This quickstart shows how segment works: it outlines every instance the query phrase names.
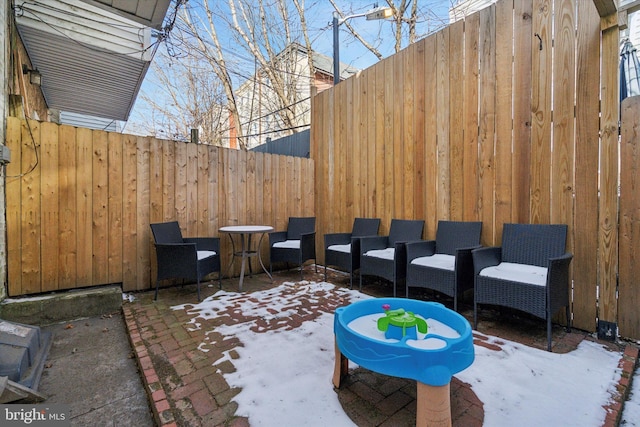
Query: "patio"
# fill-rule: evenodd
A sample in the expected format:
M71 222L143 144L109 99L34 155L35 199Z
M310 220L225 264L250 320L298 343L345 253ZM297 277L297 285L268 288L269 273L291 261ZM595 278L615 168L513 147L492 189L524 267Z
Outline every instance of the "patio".
M134 301L124 303L125 320L158 425L217 425L248 426L257 422L235 415L238 405L233 399L241 390L229 386L223 375L235 372L234 361L240 357L236 349L245 344L236 339L224 339L215 329L254 320L261 331L296 328L324 313L333 313L336 307L346 304L339 291L317 298L297 298L296 314L272 323L253 317L244 310L225 310L206 320L199 318L199 327L194 327L186 310L171 310L176 305L196 305L195 285L164 289L154 304L152 292L136 293ZM415 382L376 374L361 368L355 368L337 392L342 407L351 420L359 426L384 426L415 425ZM474 343L500 352L500 341L488 341L484 335L490 335L543 350L547 348L544 322L518 318L515 325L511 315L486 311L478 331L474 331ZM483 426L484 406L468 384L455 377L451 384L451 405L453 425ZM258 305L248 296L253 292L269 290L285 282L297 282L299 278L297 270L276 273L272 284L263 274L245 278L245 291L232 299L241 307L245 304ZM560 325L553 325L553 353L567 353L575 350L583 340L594 340L591 335L577 330L567 333ZM612 401L620 402L626 398L629 374L636 361L638 352L636 346L627 345L625 363L621 358L619 366L628 373L622 376ZM390 286L369 281L362 291L373 296L389 296ZM335 284L337 290L348 289L348 276L330 271L327 282ZM606 425L618 425L621 407L619 402L607 408ZM305 281L322 282L324 273L315 273L313 267L307 266L304 272ZM223 280L223 291L237 293L237 278ZM472 319L473 311L467 298L459 311L468 319ZM203 288L203 299L217 292L217 281ZM625 344L609 344L612 350L623 353ZM431 298L426 295L412 294L414 298Z

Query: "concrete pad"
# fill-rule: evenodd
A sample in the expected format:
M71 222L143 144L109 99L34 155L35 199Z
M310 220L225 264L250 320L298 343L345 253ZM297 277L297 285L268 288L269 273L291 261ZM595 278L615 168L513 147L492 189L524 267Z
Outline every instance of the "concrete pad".
M40 383L39 391L47 396L46 404L63 404L69 406L72 425L79 426L112 425L153 426L154 423L146 392L141 380L121 313L111 314L47 326L42 329L52 333L53 341Z

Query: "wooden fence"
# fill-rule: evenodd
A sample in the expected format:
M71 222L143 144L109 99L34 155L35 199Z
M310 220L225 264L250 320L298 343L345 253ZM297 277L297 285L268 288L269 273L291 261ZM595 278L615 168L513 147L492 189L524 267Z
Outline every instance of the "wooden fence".
M592 2L577 0L503 0L452 25L313 98L312 105L311 160L215 148L9 118L6 138L13 158L6 171L9 294L18 295L108 283L123 283L125 290L148 289L152 283L153 262L149 223L166 219L179 219L186 235L218 235L218 226L245 223L268 223L282 230L289 215L316 215L318 262L323 263L322 234L350 230L354 216L380 217L385 234L392 218L413 218L426 220L425 238L434 238L438 219L483 221L482 244L499 245L504 222L569 224L568 249L574 253L572 265L572 314L575 327L595 331L597 319L619 323L621 336L640 339L639 288L640 267L633 254L640 234L636 177L640 158L637 153L637 113L630 104L622 128L623 147L619 149L618 52L619 31L616 14L602 19ZM223 239L226 261L230 251L228 239Z
M149 223L178 219L185 236L219 236L218 227L239 224L269 224L280 230L285 229L289 216L305 216L314 214L313 176L314 166L311 160L235 150L142 137L8 118L7 143L12 153L12 160L7 167L8 290L10 296L122 282L124 291L148 289L155 284L155 259ZM229 237L222 235L223 266L229 262L231 250ZM263 244L263 257L268 260L267 244Z
M381 233L387 233L391 218L425 219L425 238L434 238L438 219L483 221L482 244L500 245L502 224L509 222L538 223L564 223L569 225L568 250L573 251L573 320L576 327L593 332L597 320L616 321L619 308L617 299L618 243L617 197L618 181L618 32L617 19L601 19L592 1L570 0L502 0L420 41L314 98L312 109L311 157L316 161L316 213L319 219L318 233L348 230L356 216L381 217ZM640 324L637 312L625 332L626 336L640 337ZM638 266L634 267L635 277L640 277Z

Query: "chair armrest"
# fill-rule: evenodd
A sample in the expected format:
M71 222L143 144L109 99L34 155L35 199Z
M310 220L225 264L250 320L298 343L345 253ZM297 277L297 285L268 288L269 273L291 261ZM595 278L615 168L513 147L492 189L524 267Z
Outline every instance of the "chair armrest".
M474 273L474 268L472 251L482 247L481 245L476 245L476 246L464 248L459 248L456 250L455 261L455 271L457 283L461 286L459 289L463 289L468 286L472 288Z
M388 236L371 236L367 237L360 237L360 252L361 254L365 253L370 250L377 249L383 249L387 248L388 240Z
M435 254L436 244L435 240L424 240L420 241L410 242L406 244L406 248L407 262L411 262L415 258L427 256L431 256Z
M406 242L395 242L394 249L394 265L395 273L394 275L396 280L401 280L406 278L407 255L406 246L407 246Z
M185 238L183 239L185 243L195 243L197 251L214 251L218 254L220 254L220 237L196 237L194 238Z
M324 247L325 249L332 245L345 245L351 243L351 233L329 233L324 235Z
M457 248L455 256L456 258L456 264L460 264L461 262L468 263L469 266L472 266L473 260L472 252L476 249L482 248L482 244L470 247L464 248Z
M300 246L303 258L303 259L314 258L315 260L315 239L316 231L309 233L302 233L301 235Z
M552 301L565 301L561 304L568 303L569 283L569 268L573 255L568 252L559 257L549 259L549 262L547 276L547 286L549 295Z
M276 231L278 232L273 232L269 233L269 247L273 246L274 243L286 241L287 233L286 231Z
M482 248L482 245L477 245L473 246L464 248L457 248L457 251L468 251L470 254L473 250Z
M484 268L497 265L501 262L501 257L502 247L483 247L471 250L474 268L474 275L478 275Z
M350 241L351 245L351 252L352 258L357 257L356 265L360 266L359 265L359 258L361 250L361 242L362 236L359 236L355 237L351 237Z

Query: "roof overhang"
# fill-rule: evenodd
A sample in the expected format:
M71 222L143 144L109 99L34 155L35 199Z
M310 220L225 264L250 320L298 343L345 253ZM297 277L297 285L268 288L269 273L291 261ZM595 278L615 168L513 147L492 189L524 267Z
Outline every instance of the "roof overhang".
M120 9L113 9L114 14L107 10L112 3L125 5L136 4L153 5L153 12L149 17L149 22L157 24L159 9L163 12L163 19L171 0L111 1L37 0L16 5L16 23L33 68L37 68L42 76L41 88L48 106L55 109L117 120L127 120L139 91L153 55L150 26L140 22L143 16L135 20L123 17L126 13ZM101 7L96 7L92 3L102 3Z
M144 25L158 30L161 28L171 0L81 0L87 3L98 7Z

